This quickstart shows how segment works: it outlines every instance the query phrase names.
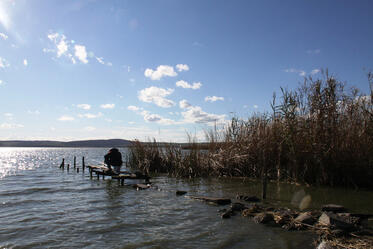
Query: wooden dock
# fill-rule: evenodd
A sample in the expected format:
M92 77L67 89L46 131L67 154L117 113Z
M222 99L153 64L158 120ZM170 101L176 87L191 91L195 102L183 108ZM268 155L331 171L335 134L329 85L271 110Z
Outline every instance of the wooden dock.
M107 167L103 165L90 165L86 167L89 169L90 177L93 178L93 174L96 174L97 179L99 180L101 175L103 180L106 177L104 176L111 177L111 179L116 179L122 185L124 185L126 179L143 179L146 185L150 183L150 177L146 175L142 174L138 172L133 173L126 171L122 171L118 174L116 174L111 171L109 171ZM136 184L139 185L143 185L141 184Z

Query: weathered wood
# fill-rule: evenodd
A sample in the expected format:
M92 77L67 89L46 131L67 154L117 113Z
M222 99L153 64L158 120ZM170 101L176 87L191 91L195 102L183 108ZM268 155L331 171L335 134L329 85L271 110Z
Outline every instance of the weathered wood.
M89 168L90 177L92 180L92 173L93 173L91 168Z
M63 157L61 164L60 163L60 168L64 169L65 161L65 160Z
M74 156L74 170L76 167L76 156Z
M69 171L70 164L67 164L67 171Z
M79 167L77 167L77 173L79 173Z
M220 205L226 205L231 203L231 199L223 198L208 197L198 196L190 196L190 198L204 201L215 204Z
M83 155L82 160L82 170L84 173L85 169L85 159Z

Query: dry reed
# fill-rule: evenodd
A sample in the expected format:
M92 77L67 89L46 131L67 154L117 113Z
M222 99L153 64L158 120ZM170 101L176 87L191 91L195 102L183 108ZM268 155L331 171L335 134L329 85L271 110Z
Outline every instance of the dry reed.
M223 130L213 129L205 132L208 143L203 145L196 142L189 135L190 149L184 151L179 144L160 145L156 141L149 143L133 142L128 159L128 166L149 173L153 172L166 173L172 176L185 177L230 176L261 177L265 171L270 179L305 183L315 185L320 185L373 188L373 74L368 72L368 81L370 88L370 95L364 94L354 87L347 91L345 84L331 76L325 71L321 79L305 78L304 83L295 90L281 89L282 96L277 99L275 94L271 104L272 112L256 114L246 120L233 118Z

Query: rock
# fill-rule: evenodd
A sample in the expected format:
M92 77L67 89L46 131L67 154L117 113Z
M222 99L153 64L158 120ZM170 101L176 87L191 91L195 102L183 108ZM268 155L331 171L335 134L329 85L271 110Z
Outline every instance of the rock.
M177 190L176 193L177 196L179 196L183 195L187 193L187 191L185 191Z
M246 216L244 217L251 216L255 216L257 213L262 211L262 210L258 205L254 204L252 206L247 208L242 211L242 216Z
M324 212L329 212L340 213L348 211L346 209L346 208L340 205L331 204L328 204L321 207L323 208L321 210Z
M351 219L342 216L338 216L338 215L331 212L325 212L320 216L318 221L320 225L327 226L332 228L346 230L351 231L349 230L354 230L354 225L355 225Z
M223 213L222 213L221 217L224 219L229 218L233 215L232 210L228 210L226 211Z
M318 245L319 246L315 249L334 249L336 248L329 243L330 242L323 241Z
M226 198L217 198L211 197L195 196L190 196L190 198L200 200L206 201L206 202L218 205L226 205L231 203L231 200Z
M138 190L142 190L150 188L150 185L140 184L135 184L132 186Z
M247 209L247 208L244 204L240 203L232 203L231 206L232 211L236 211L240 212L245 209Z
M259 198L255 196L251 196L237 195L236 198L242 200L249 202L259 202L262 200L260 199Z
M259 223L265 224L271 221L273 221L273 215L268 213L261 213L257 214L254 218L254 222Z
M300 223L311 225L313 225L316 221L317 219L313 216L311 212L305 212L303 213L302 213L297 216L294 221Z
M283 225L290 223L294 217L298 215L298 214L289 210L280 210L276 212L275 212L273 216L274 216L274 221L278 224L282 226Z

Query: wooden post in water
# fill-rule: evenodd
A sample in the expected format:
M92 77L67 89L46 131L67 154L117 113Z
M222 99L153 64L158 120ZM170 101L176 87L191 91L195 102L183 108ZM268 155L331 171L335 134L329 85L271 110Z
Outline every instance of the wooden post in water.
M99 179L99 175L96 171L97 179L98 181Z
M85 159L83 155L82 160L82 170L84 173L85 169Z
M76 156L74 156L74 170L76 167Z
M92 169L89 167L90 178L92 179Z
M67 164L67 171L69 171L70 164Z
M64 161L65 159L63 157L62 162L60 165L60 168L64 169L64 163L65 165Z
M77 173L79 173L79 167L77 167Z

